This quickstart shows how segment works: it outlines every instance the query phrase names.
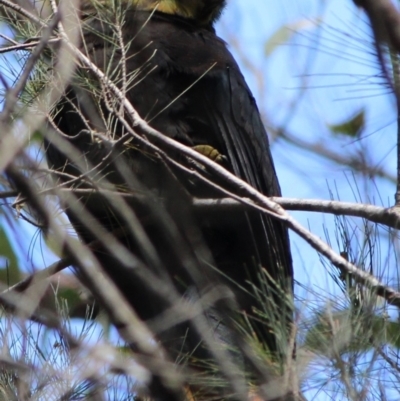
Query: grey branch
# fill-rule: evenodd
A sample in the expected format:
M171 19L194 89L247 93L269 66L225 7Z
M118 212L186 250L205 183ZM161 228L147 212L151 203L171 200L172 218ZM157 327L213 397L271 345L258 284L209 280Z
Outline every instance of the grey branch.
M273 197L269 199L278 204L287 210L316 212L327 213L335 215L351 216L363 218L375 223L379 223L391 228L400 229L400 207L394 207L386 208L369 204L346 202L331 200ZM226 210L240 208L244 207L242 202L231 198L222 198L218 199L194 199L193 204L197 209L207 208L208 210L213 209L221 211L222 209ZM245 201L248 207L260 207L247 198Z

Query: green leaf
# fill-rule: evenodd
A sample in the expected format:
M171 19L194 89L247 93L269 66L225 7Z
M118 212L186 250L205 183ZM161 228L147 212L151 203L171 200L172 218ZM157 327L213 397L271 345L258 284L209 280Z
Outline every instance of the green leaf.
M44 137L41 131L37 130L33 132L30 137L30 143L36 143L41 144L43 143L43 139Z
M354 138L359 138L365 126L365 110L361 109L360 111L354 114L348 119L338 124L328 125L329 128L333 134L340 134Z
M0 226L0 257L5 258L5 263L2 263L0 270L0 281L7 285L12 285L18 282L21 276L18 265L18 259L9 240L5 231Z
M297 33L307 29L315 28L317 26L321 24L322 20L317 18L312 21L308 19L303 19L290 24L283 25L274 32L267 41L264 46L265 50L265 55L269 56L279 47L289 42Z

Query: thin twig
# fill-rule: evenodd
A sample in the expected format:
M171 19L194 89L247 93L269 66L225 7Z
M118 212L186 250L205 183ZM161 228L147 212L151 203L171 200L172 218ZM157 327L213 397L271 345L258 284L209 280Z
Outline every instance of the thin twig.
M27 50L31 49L40 44L40 41L33 41L31 42L18 44L11 46L4 47L0 48L0 54L1 54L13 51ZM59 42L59 38L51 38L53 39L49 39L47 43L49 44L53 44Z
M1 3L4 7L5 5L5 9L10 9L25 17L29 20L40 26L42 28L47 28L48 24L43 21L38 17L14 2L7 0L0 0L0 5Z
M366 162L355 155L349 155L347 156L334 151L323 143L323 141L315 141L313 142L305 140L298 136L296 136L283 129L279 129L276 133L272 132L277 138L281 138L296 147L318 156L318 155L332 162L343 166L347 166L354 170L367 175L370 177L378 177L383 178L391 182L396 182L396 177L392 174L381 167L377 166L369 165Z
M24 89L32 71L46 46L47 46L51 38L51 36L60 19L60 15L55 14L48 26L44 31L38 45L35 47L27 61L20 78L13 88L7 91L6 96L6 100L4 108L0 116L0 120L5 124L7 123L11 113L12 113L17 102L20 92Z

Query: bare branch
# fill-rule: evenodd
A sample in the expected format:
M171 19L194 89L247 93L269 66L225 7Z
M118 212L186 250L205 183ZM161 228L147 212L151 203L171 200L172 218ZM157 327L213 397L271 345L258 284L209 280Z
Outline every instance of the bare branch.
M371 22L376 39L378 43L384 42L388 42L400 53L400 15L397 8L394 5L391 0L353 0L356 5L362 7L366 12Z
M310 199L272 197L269 199L275 202L287 210L316 212L327 213L335 215L351 216L364 218L372 222L382 224L388 227L400 229L400 209L396 207L386 208L369 204L345 202L332 200ZM220 199L193 199L193 205L199 210L203 209L220 211L238 208L243 208L243 203L237 200L230 198L222 198ZM260 207L252 203L250 199L246 199L246 205L259 208Z

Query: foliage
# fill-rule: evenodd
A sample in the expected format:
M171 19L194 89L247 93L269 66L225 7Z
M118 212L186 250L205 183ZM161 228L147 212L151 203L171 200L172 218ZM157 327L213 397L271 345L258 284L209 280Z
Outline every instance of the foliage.
M391 122L395 120L397 99L393 94L396 84L397 52L389 53L385 44L379 50L371 38L372 32L365 18L354 29L351 22L360 18L359 11L347 0L344 7L351 8L350 22L330 19L328 9L323 10L325 2L315 1L317 11L310 17L295 15L295 21L284 21L263 36L257 50L264 57L259 63L241 41L236 23L222 23L220 28L234 48L238 59L255 78L255 90L278 160L277 170L287 172L287 180L281 180L285 193L303 198L316 197L392 206L391 194L396 177L391 149L394 145ZM398 310L373 284L361 284L356 277L329 259L319 256L293 237L292 242L298 283L296 291L296 363L283 361L284 371L294 371L293 377L284 376L269 382L269 386L280 385L282 380L300 381L306 398L324 400L328 398L357 400L398 399L399 383L398 353L400 344ZM38 285L39 298L22 297L28 305L32 301L32 310L10 308L10 301L3 292L1 299L8 308L2 319L2 362L9 365L2 381L8 398L31 399L134 399L133 393L145 394L145 388L134 382L134 378L148 383L148 370L131 362L137 356L120 344L120 338L80 284L70 281L70 275L62 271L49 288ZM398 232L388 226L355 217L331 217L328 210L322 219L304 213L297 218L319 237L324 236L327 243L355 267L398 291ZM36 146L42 138L41 125L32 119L32 113L42 117L45 100L38 95L58 78L51 75L46 53L35 65L7 124L7 133L23 126L28 130L31 118L32 130L21 143L24 156L16 161L30 181L36 183L38 194L44 187L49 193L45 205L54 212L56 224L48 231L46 240L63 257L63 248L52 231L67 224L48 184L48 172L43 160L43 151ZM0 236L0 255L7 260L0 276L4 290L25 276L28 250L24 255L18 243L29 241L22 225L11 221L16 217L42 227L43 219L24 201L4 208ZM23 50L4 52L1 73L5 101L33 50L27 39L43 36L39 26L11 14L3 15L5 23L14 27L7 35L16 43L4 40L4 47L18 43L27 47ZM254 334L250 322L241 322L240 330L269 374L280 370ZM4 175L1 184L5 205L11 205L17 194ZM279 311L257 311L262 321L278 323ZM288 96L279 95L285 86L294 87ZM45 247L43 260L49 266L50 251ZM32 261L32 268L43 262L37 255ZM32 314L39 324L24 319ZM100 323L107 334L98 335ZM71 315L84 320L70 322ZM336 2L332 7L339 10L343 6ZM325 102L327 97L343 100ZM339 71L332 66L336 63L340 64ZM211 361L209 370L217 369ZM214 387L220 378L215 375ZM311 196L309 188L316 185ZM266 63L270 72L263 70Z

